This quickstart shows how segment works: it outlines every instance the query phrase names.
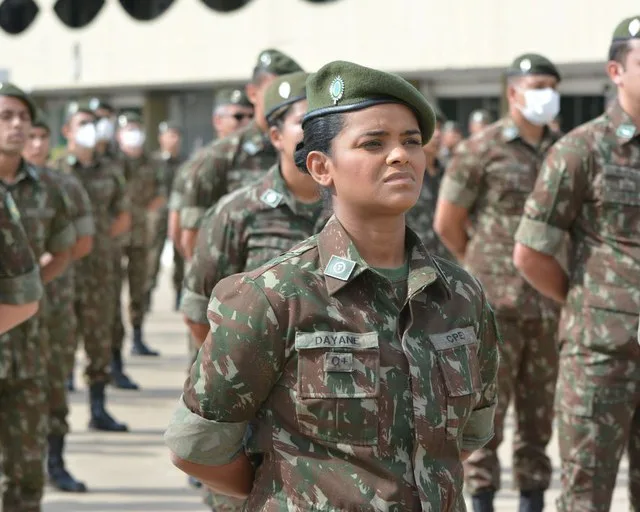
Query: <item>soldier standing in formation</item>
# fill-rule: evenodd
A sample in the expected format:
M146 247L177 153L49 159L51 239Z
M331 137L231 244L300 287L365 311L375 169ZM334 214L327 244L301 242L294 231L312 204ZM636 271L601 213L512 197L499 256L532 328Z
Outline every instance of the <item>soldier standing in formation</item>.
M542 159L559 137L545 125L559 112L559 96L556 90L561 77L554 64L540 54L527 54L517 57L508 69L508 115L460 144L449 163L440 191L434 228L455 257L485 285L504 341L499 376L499 403L496 413L494 438L482 449L472 454L466 464L466 483L473 497L474 510L478 512L491 511L494 494L500 489L500 466L496 451L503 439L504 420L510 400L514 399L516 418L513 463L515 485L520 490L521 512L535 512L543 509L543 494L550 484L552 467L545 450L552 434L553 400L557 371L556 337L558 309L554 302L538 294L519 274L512 261L515 234L527 196L532 190ZM468 225L473 215L474 236L468 239Z
M563 306L560 334L560 367L555 405L562 470L562 492L557 504L559 511L605 512L609 510L621 456L627 447L629 462L629 486L631 509L640 511L640 346L636 337L640 294L640 15L622 21L615 29L609 50L608 75L617 88L617 98L601 116L573 130L558 142L547 157L526 205L523 218L516 234L515 263L534 287ZM568 233L573 246L566 273L553 256Z
M468 130L470 137L481 131L493 122L490 114L487 110L479 109L475 110L470 114L468 122Z
M48 370L52 361L46 322L49 305L45 294L38 315L0 336L0 441L4 481L1 508L6 512L39 511L44 487L44 457L46 450L49 414ZM75 242L75 231L70 217L69 200L56 177L49 170L36 168L24 160L21 154L27 141L36 110L29 97L14 85L5 82L0 84L0 187L9 190L15 201L33 253L40 266L40 277L43 284L48 284L64 271L70 260L72 247Z

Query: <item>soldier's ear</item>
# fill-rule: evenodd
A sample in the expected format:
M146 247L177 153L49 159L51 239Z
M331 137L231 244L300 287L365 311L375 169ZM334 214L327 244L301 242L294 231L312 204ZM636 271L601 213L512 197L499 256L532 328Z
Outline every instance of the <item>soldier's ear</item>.
M321 186L325 188L331 188L333 184L332 163L328 155L318 151L311 151L307 156L306 164L309 173L316 182Z
M269 137L274 148L279 151L282 151L283 147L282 140L282 135L279 129L275 126L271 126L269 129Z
M247 97L252 104L255 105L257 100L258 100L258 94L260 93L260 89L259 86L251 82L247 84L246 83L245 90Z

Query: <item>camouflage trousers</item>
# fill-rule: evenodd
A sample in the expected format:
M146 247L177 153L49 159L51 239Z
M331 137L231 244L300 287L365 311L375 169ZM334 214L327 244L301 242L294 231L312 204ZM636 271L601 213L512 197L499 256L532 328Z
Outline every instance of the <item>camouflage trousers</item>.
M121 300L122 292L122 287L124 276L124 269L122 265L122 252L120 249L114 257L114 274L112 298L114 299L113 320L111 329L112 331L112 350L122 350L125 334L125 329L123 321Z
M70 432L67 420L69 410L68 405L66 383L67 377L74 367L77 344L76 332L77 324L73 301L52 297L50 309L47 320L47 327L49 335L51 356L49 360L48 369L49 395L49 434L63 436Z
M48 421L47 390L46 378L30 378L28 379L0 379L0 455L2 459L2 505L0 509L6 512L39 512L45 482L44 467Z
M546 449L552 434L554 392L557 378L558 354L556 338L557 328L557 316L546 319L518 319L502 316L497 312L496 318L503 340L498 378L498 402L494 422L495 436L485 447L472 453L464 464L466 485L472 495L489 488L496 490L500 489L500 463L497 456L497 450L503 440L505 416L510 402L513 397L515 410L515 431L513 445L513 462L514 484L519 490L532 490L547 489L550 483L552 468Z
M149 273L147 287L148 294L157 286L157 279L161 265L161 257L168 234L168 210L161 212L153 221L152 226L154 237L149 253ZM174 245L173 256L173 274L172 279L174 290L178 291L181 289L184 278L184 273L185 265L184 260Z

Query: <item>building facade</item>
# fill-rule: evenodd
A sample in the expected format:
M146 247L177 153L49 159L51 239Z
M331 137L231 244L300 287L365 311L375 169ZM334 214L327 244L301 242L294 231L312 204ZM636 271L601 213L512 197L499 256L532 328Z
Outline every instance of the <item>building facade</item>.
M484 0L452 2L421 0L0 0L1 75L27 89L57 118L69 97L99 94L122 108L139 108L145 113L151 133L159 120L169 116L183 122L189 149L211 138L210 115L215 87L246 82L259 51L270 46L288 52L310 72L330 60L343 59L400 73L415 82L449 117L463 122L473 108L485 107L497 115L500 109L504 67L518 54L530 51L544 54L558 64L564 77L561 87L563 128L568 129L602 112L608 82L604 69L611 33L621 18L640 13L637 1L565 0Z

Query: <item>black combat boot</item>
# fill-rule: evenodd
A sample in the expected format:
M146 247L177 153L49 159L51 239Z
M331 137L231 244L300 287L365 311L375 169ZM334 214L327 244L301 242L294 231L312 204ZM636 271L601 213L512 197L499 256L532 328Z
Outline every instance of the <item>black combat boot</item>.
M143 339L142 330L141 326L133 326L133 344L131 352L132 355L149 356L159 356L159 352L151 349L144 343Z
M114 432L124 432L128 431L127 425L118 422L105 410L105 382L91 384L89 389L90 405L91 418L89 424L89 429Z
M544 508L544 490L532 490L530 491L521 491L520 495L519 508L519 512L542 512Z
M123 363L121 350L114 349L112 350L111 373L111 381L114 386L120 389L133 390L139 390L139 385L132 381L123 371Z
M76 388L75 387L74 375L72 371L68 376L65 383L65 386L68 392L75 392Z
M82 482L78 481L66 470L63 457L64 447L64 436L54 435L48 436L48 454L47 465L49 481L56 488L64 492L82 493L87 492L86 485Z
M177 289L175 292L175 301L174 310L179 312L181 300L181 289Z
M472 508L473 512L494 512L493 499L494 501L495 492L492 488L487 490L483 490L476 494L472 496Z

